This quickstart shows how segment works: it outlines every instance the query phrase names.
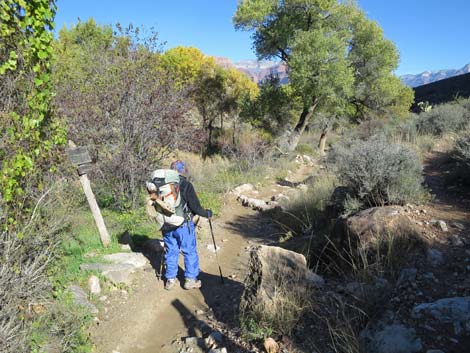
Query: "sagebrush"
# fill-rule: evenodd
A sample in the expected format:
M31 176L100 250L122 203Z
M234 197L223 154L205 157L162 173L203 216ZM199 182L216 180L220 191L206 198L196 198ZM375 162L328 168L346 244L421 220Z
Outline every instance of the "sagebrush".
M337 145L330 157L330 161L336 171L341 182L351 189L351 197L357 198L364 207L369 207L389 205L402 205L408 203L419 203L424 197L422 169L421 161L415 151L404 145L390 143L383 137L374 137L365 141L357 140Z

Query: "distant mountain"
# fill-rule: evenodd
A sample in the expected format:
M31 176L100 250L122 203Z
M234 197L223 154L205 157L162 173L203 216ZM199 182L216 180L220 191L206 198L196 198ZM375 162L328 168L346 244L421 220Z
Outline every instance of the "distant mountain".
M405 75L399 77L405 85L412 87L416 87L420 86L441 80L456 76L462 75L470 72L470 64L466 64L463 68L459 69L454 69L434 71L426 71L420 74L414 75Z
M246 74L253 79L254 82L258 83L265 79L268 75L275 74L280 77L281 83L287 83L287 78L286 67L283 63L279 62L270 61L264 60L260 61L254 60L245 60L233 63L229 58L221 57L216 57L216 63L221 66L226 68L233 67Z

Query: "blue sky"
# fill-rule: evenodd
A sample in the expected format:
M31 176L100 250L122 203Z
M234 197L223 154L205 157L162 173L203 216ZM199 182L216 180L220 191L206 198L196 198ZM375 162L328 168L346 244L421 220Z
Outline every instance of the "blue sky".
M131 23L156 28L160 35L160 39L167 42L166 49L179 45L195 46L207 54L228 57L235 61L255 58L249 33L234 31L232 17L236 8L237 0L64 0L57 0L59 9L56 18L56 25L59 29L77 22L78 17L83 21L92 16L100 24L114 24L118 22L124 25ZM386 37L394 41L401 54L401 62L396 74L417 73L424 71L451 68L459 68L470 62L470 0L358 0L359 5L370 17L378 22L384 30Z

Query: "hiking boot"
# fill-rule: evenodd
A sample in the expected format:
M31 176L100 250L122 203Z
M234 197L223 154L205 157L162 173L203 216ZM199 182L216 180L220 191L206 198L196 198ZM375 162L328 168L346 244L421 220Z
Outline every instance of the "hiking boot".
M194 279L188 279L188 278L185 280L184 289L190 290L191 289L200 289L202 284L200 280Z
M166 290L170 290L174 288L177 282L178 281L174 278L175 279L167 279L165 284L165 288Z

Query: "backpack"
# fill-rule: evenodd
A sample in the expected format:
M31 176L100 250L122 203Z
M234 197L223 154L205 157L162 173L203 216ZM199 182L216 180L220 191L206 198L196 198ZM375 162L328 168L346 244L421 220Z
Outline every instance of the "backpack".
M177 171L169 169L157 169L152 173L151 178L152 183L157 187L157 193L164 205L159 202L154 204L158 214L157 221L162 227L164 226L177 227L183 224L188 219L189 213L188 207L186 202L181 195L180 181L180 177ZM158 207L158 204L165 207ZM170 214L166 211L170 210Z

